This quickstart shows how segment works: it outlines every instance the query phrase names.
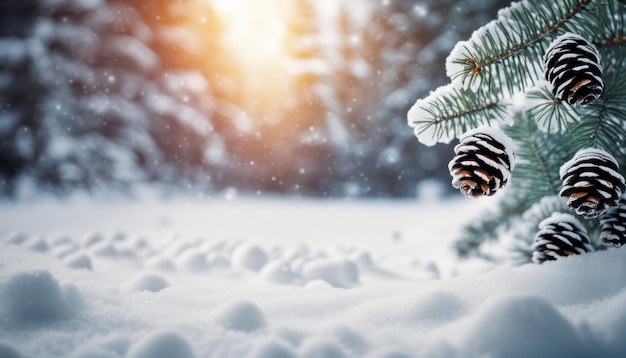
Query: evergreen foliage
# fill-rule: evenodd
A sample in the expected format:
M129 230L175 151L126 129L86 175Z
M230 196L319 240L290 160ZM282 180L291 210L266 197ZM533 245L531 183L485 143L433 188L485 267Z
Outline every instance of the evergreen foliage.
M499 12L498 18L475 31L469 40L457 43L447 60L447 73L451 81L415 103L408 115L408 122L421 142L427 145L446 143L481 124L489 123L501 127L516 143L517 162L507 189L498 194L500 200L499 211L486 213L468 224L455 246L456 253L461 257L477 256L494 260L505 260L503 256L494 257L486 244L496 242L507 247L517 263L529 262L532 255L530 247L539 223L556 212L574 214L558 196L563 185L559 173L561 166L572 158L577 151L586 148L603 149L615 158L623 177L626 167L626 66L623 59L626 52L626 3L613 0L536 0L515 2ZM553 95L550 84L544 79L544 54L555 38L567 33L579 35L598 49L605 91L594 103L583 105L571 105ZM595 248L603 248L599 238L599 219L586 220L579 217ZM620 186L617 182L616 187L619 196Z

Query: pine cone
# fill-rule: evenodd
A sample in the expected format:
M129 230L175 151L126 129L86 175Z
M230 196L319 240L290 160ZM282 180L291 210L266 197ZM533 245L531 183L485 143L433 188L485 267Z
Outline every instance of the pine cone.
M626 194L621 196L621 197L617 206L608 209L604 215L600 217L601 230L600 237L603 243L607 246L619 247L626 244Z
M532 259L534 263L540 264L546 261L555 260L563 256L567 256L575 254L580 254L593 251L593 247L590 244L589 238L585 229L575 217L569 214L559 213L555 213L548 218L542 221L539 225L539 230L535 235L533 243L531 247L533 251Z
M553 86L552 92L556 98L566 101L570 104L586 105L593 102L601 95L603 90L602 69L599 63L600 57L595 47L582 37L572 33L567 33L553 40L544 57L545 77Z
M500 130L492 127L480 127L466 133L461 139L459 144L454 147L456 155L449 163L448 167L453 178L452 183L453 187L459 189L464 195L472 197L488 196L492 195L499 189L505 186L513 169L515 157L513 141Z
M594 218L603 213L611 206L616 206L621 195L626 189L624 178L618 171L618 165L615 159L609 154L601 149L588 148L579 151L574 157L560 168L560 177L563 182L563 187L560 192L560 196L569 198L568 206L587 219Z

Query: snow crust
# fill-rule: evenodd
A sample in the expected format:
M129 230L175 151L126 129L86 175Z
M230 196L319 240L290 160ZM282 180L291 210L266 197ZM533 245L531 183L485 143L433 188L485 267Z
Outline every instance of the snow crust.
M439 247L450 247L455 227L487 201L374 202L334 203L331 216L342 220L327 219L328 208L318 202L269 200L261 202L214 202L222 214L232 211L229 224L221 228L206 222L214 213L211 206L171 201L159 212L157 203L142 204L144 211L130 213L128 202L100 204L97 210L73 203L0 204L1 227L12 231L0 232L0 357L127 357L138 358L181 357L326 358L487 357L622 357L626 351L626 249L619 248L566 257L539 265L483 267L472 271L470 262L449 261ZM333 229L311 240L296 218L305 216L307 222L324 222ZM241 231L239 218L260 215L258 204L266 208L265 226L256 225L249 232ZM291 224L282 236L272 231L271 215ZM165 221L180 233L158 236L153 223ZM73 257L90 258L91 270L66 264ZM204 256L206 265L200 270L180 263L193 261ZM89 250L101 243L110 249L107 255L97 255ZM192 211L198 213L198 232L188 226ZM66 221L48 217L63 207ZM361 227L346 218L358 216ZM86 213L73 227L67 223ZM213 265L215 261L229 264Z

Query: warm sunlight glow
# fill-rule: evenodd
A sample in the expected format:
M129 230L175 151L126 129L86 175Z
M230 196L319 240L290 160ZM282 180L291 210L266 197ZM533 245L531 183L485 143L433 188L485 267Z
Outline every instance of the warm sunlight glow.
M281 6L282 0L217 0L216 7L221 13L227 25L227 32L225 40L232 51L247 65L252 66L259 61L266 61L281 55L283 47L286 30L282 15L283 8Z
M289 65L289 55L286 50L287 28L285 23L288 1L280 0L215 0L215 5L225 26L224 45L231 53L241 72L241 94L243 102L253 109L252 115L261 120L272 121L273 113L280 111L288 92L290 84Z
M284 44L286 29L280 11L279 0L218 0L215 5L222 15L227 24L225 39L227 47L244 62L253 62L266 60L272 57L279 56Z

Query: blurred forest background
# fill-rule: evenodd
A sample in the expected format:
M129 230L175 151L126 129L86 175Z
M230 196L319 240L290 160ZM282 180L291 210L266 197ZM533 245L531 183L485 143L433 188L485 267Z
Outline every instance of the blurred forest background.
M455 43L469 37L472 31L496 17L496 11L511 2L500 0L13 0L3 0L0 6L0 197L19 197L36 191L64 195L80 189L90 192L112 189L130 193L137 186L151 183L167 192L191 190L208 195L226 190L324 197L414 197L421 180L434 178L449 183L447 164L453 150L448 146L424 147L417 142L406 122L406 112L415 101L446 82L444 60Z

